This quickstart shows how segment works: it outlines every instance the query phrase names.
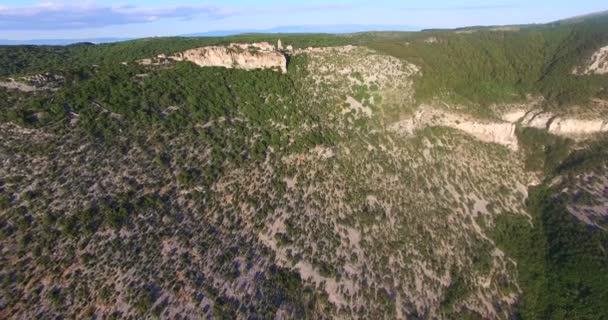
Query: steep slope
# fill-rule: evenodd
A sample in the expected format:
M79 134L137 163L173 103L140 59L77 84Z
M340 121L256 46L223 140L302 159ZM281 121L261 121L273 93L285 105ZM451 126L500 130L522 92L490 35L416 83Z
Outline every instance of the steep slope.
M593 53L588 62L585 66L575 69L573 73L577 74L589 75L594 74L604 74L608 73L608 46L601 48L597 51Z
M34 122L2 123L3 169L3 273L6 279L4 304L8 313L32 318L38 314L143 316L152 315L198 317L284 314L290 318L320 313L337 317L419 316L436 318L460 313L505 318L511 314L519 291L513 272L515 265L490 239L487 232L498 214L526 216L524 202L528 181L520 158L503 147L484 144L455 131L428 128L409 138L385 131L384 103L412 103L412 86L418 67L364 48L349 47L306 51L294 56L287 77L270 71L236 71L195 68L189 64L154 66L119 65L93 70L84 83L68 83L50 104L43 103ZM33 92L30 99L43 102L52 92ZM212 92L215 100L187 96ZM306 298L295 296L301 290L308 292ZM45 272L53 264L54 273Z
M545 161L548 174L542 183L530 191L529 211L533 218L534 226L530 226L529 221L513 219L499 219L493 237L504 251L518 261L519 282L523 292L517 313L520 318L534 319L541 318L564 319L576 318L585 319L600 318L606 315L604 303L608 297L608 257L606 250L608 243L608 234L605 229L606 177L606 135L603 138L588 144L579 145L577 151L557 161L558 166L550 165L556 162L555 157L560 158L559 153L547 152ZM548 144L547 148L555 147L555 144Z
M206 47L188 50L177 54L170 58L178 61L190 61L200 66L213 66L231 68L236 68L248 70L257 69L275 69L285 73L287 72L287 60L284 54L274 50L268 51L259 49L255 47L251 47L251 49L244 49L232 46L228 47L212 46L214 47Z
M482 30L472 33L433 31L416 34L293 35L296 47L283 74L256 63L253 68L224 68L235 58L222 47L220 59L211 61L198 47L226 44L237 39L149 39L120 44L24 50L31 65L8 66L1 73L37 90L0 87L0 318L88 317L109 318L362 318L486 319L597 318L606 317L606 183L606 84L604 75L574 75L571 71L600 47L606 32L601 19L569 25L526 27L516 30ZM61 79L47 88L15 74L57 66L48 78ZM136 62L161 53L180 58L144 65ZM347 46L305 48L312 43L335 44L345 42ZM62 54L72 59L69 67L53 61Z
M402 120L392 125L391 129L396 132L407 134L413 134L415 130L427 127L440 126L456 129L471 135L481 141L490 143L494 143L506 146L514 151L518 151L518 142L516 134L516 124L509 122L492 122L475 119L474 117L461 114L447 112L443 110L434 108L427 106L422 106L412 118Z

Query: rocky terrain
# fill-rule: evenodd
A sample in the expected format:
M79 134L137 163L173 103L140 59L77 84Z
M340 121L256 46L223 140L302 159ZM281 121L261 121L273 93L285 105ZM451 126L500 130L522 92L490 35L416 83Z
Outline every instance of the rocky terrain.
M30 92L40 90L51 90L56 89L66 80L60 75L48 73L44 74L39 74L31 76L20 77L16 79L12 78L9 78L4 81L0 81L0 87L8 89L17 90L25 92Z
M288 128L297 137L319 125L328 126L339 135L350 138L332 146L318 145L311 149L290 153L268 151L263 162L227 166L221 178L207 185L187 185L171 177L180 163L171 161L166 169L156 168L148 154L163 146L151 142L162 138L152 135L132 144L123 156L108 158L102 154L116 151L103 150L79 141L77 130L64 136L24 130L9 124L4 126L4 155L5 190L14 195L10 204L29 211L44 205L51 212L69 212L75 221L60 219L60 230L80 220L81 210L120 216L123 196L147 203L128 225L115 230L99 227L70 257L60 253L65 243L46 249L62 267L57 275L45 277L33 263L25 273L30 283L40 283L38 296L50 296L54 290L78 290L87 282L112 291L112 304L100 299L88 309L72 296L61 303L100 315L119 312L122 316L138 314L133 304L140 293L130 292L150 281L135 270L149 266L151 274L166 275L154 280L154 298L163 315L204 316L216 303L204 294L195 299L199 279L215 279L207 284L221 296L240 301L260 290L253 280L271 264L296 272L306 285L320 290L337 317L378 316L387 312L400 319L416 314L426 317L439 317L451 286L462 280L472 293L450 302L450 309L474 311L486 317L507 317L518 293L517 284L510 273L515 264L492 242L483 226L491 226L497 213L525 215L524 203L528 181L518 155L498 146L484 145L454 131L423 130L411 139L387 132L379 134L359 126L367 118L373 128L382 129L382 93L410 91L417 67L360 47L315 50L306 54L305 76L299 80L307 92L308 104L333 105L321 123L305 123ZM199 244L211 226L233 229L230 234L213 233L225 247L229 242L244 241L229 259L226 271L210 262L220 258L221 247L198 248ZM70 154L39 158L18 147L35 136L38 144L57 149L66 144L81 145ZM204 150L199 154L189 152L188 166L203 168L209 156L208 148L174 138L166 143L173 150ZM119 239L125 244L136 243L147 248L136 257L126 258L138 247L113 253L112 244ZM175 217L153 215L154 206L163 206L164 197L170 198ZM177 218L183 235L161 232L160 225L170 228ZM3 262L16 267L32 255L10 256ZM216 123L227 119L219 119L195 130L231 130ZM25 305L17 304L10 313L34 316ZM188 256L188 268L171 262L179 256ZM274 260L251 251L266 247ZM175 276L182 278L183 285L171 292ZM17 243L7 244L5 253L18 252ZM69 194L72 201L48 202L35 199L63 199ZM398 243L414 243L418 245L393 250ZM373 87L368 96L363 87L354 92L352 86ZM94 253L93 265L81 260ZM431 192L441 180L443 191ZM474 267L478 258L484 261L483 267ZM420 192L405 194L416 185ZM59 184L48 177L61 176ZM105 179L92 171L106 172ZM26 180L10 178L25 174ZM31 213L35 229L38 218ZM315 84L330 84L327 88ZM249 253L239 251L249 247Z
M573 178L575 184L570 184L564 183L563 179L558 178L553 183L562 188L561 193L572 199L572 203L568 207L568 211L577 218L588 225L601 228L605 230L608 225L608 182L605 175L599 174L592 172L586 172L586 173L578 175ZM603 171L607 168L601 168Z
M200 66L205 67L213 66L217 67L234 68L249 70L260 69L275 69L285 73L287 72L287 59L284 53L267 46L260 47L255 45L247 46L242 46L232 45L230 46L217 46L198 48L179 53L170 57L170 59L178 61L190 61Z
M473 117L465 115L447 112L427 106L423 106L415 114L412 118L402 120L392 125L392 129L396 132L412 135L414 131L433 126L441 126L456 129L472 136L483 142L494 143L506 146L515 151L519 148L516 133L516 125L511 122L493 122L478 120Z
M414 131L433 126L441 126L453 128L468 134L484 142L494 143L504 145L515 151L518 149L518 139L516 133L517 125L527 128L543 129L552 134L581 140L591 138L596 134L608 132L608 119L600 118L591 119L581 118L572 118L559 116L551 112L536 109L528 111L522 110L516 110L502 115L502 121L494 121L478 119L470 115L456 113L448 111L443 108L435 108L426 106L420 106L413 116L399 121L390 126L393 131L412 135Z
M506 92L505 99L487 99L486 93L512 87L489 83L481 63L472 67L454 58L466 75L444 74L434 79L438 60L455 57L443 51L469 40L475 44L480 37L497 37L500 44L526 30L524 26L490 31L347 35L326 46L324 36L303 35L297 47L282 50L265 42L202 45L190 39L145 51L132 42L136 54L89 63L91 48L73 61L87 61L52 72L10 75L0 87L0 318L197 319L602 319L608 290L607 222L608 109L603 74L572 74L574 63L564 66L555 91ZM562 99L572 80L585 85L590 96L580 100ZM474 92L476 71L482 79L481 92ZM449 87L461 77L468 79L466 87ZM100 48L125 52L121 43ZM437 93L427 97L428 83L436 84ZM510 59L519 53L499 48ZM482 42L481 53L494 49ZM509 67L522 59L512 58Z
M593 74L608 74L608 46L601 48L593 54L586 65L582 67L578 67L574 72L577 74L584 74L588 75Z

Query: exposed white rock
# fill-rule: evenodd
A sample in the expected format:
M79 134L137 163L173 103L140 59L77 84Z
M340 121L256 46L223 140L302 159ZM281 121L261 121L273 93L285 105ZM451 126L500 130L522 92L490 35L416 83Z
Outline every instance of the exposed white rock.
M9 89L16 90L24 92L30 92L42 90L55 90L65 82L65 78L63 76L49 73L45 73L41 74L37 74L29 76L20 77L16 79L12 78L8 78L7 81L0 81L0 86Z
M453 127L465 132L484 142L502 144L514 150L518 150L518 141L515 132L516 126L510 123L485 123L467 121L459 123L456 123Z
M526 127L541 129L547 129L549 122L556 116L549 112L545 112L541 110L534 110L527 113L521 120L521 124Z
M0 81L0 87L2 87L8 89L16 90L24 92L29 92L36 91L36 87L28 84L16 81Z
M422 106L413 116L393 124L390 128L393 131L411 135L416 130L431 126L443 126L453 128L464 132L483 142L502 144L513 150L518 150L518 140L515 132L517 122L522 126L546 130L552 134L573 138L582 138L597 133L608 132L608 120L600 119L581 119L561 117L553 113L540 110L525 111L521 110L515 110L503 115L502 119L506 122L491 122L479 120L467 115L450 112L427 106Z
M507 121L514 123L520 122L522 126L527 127L541 129L545 129L552 134L569 137L577 137L604 132L608 132L608 120L600 119L584 119L568 118L557 115L553 113L540 110L533 110L528 112L524 112L522 117L522 110L518 110L505 114L502 118Z
M287 58L281 53L276 51L264 48L264 50L244 50L240 48L232 47L212 46L193 49L172 56L171 59L179 61L190 61L202 67L210 66L230 68L235 68L248 70L261 69L275 69L285 73L287 72Z
M587 135L591 134L604 132L608 132L608 122L603 120L593 120L571 119L567 119L555 118L549 125L548 131L553 134L566 136L583 135Z
M483 142L494 143L504 145L513 150L518 150L518 141L515 132L516 127L513 123L507 122L484 122L462 114L453 113L428 107L423 107L416 112L413 118L403 120L392 125L390 129L397 132L410 134L418 129L431 126L443 126L453 128L464 132Z
M237 48L243 50L248 50L252 49L264 51L275 51L275 47L271 44L267 42L258 42L256 43L232 43L228 46L232 48ZM279 43L277 44L280 44L280 40Z
M573 73L581 75L600 74L608 74L608 46L607 46L601 48L596 52L592 56L586 66L576 68Z
M525 117L528 111L519 109L520 110L514 110L505 114L502 115L502 120L513 123L517 122L521 119Z

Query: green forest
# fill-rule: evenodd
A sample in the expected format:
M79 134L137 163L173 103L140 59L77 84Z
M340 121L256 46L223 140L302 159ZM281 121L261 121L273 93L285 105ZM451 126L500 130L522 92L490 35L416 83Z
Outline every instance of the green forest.
M608 20L603 16L588 18L580 23L519 26L517 31L497 31L487 28L474 29L469 32L431 30L420 32L376 32L345 35L313 34L255 34L226 37L184 38L151 38L97 45L83 43L66 46L0 46L0 76L29 73L83 66L112 64L155 56L160 53L171 54L200 46L228 44L234 42L268 41L274 43L279 39L298 48L353 44L366 46L411 62L421 67L425 71L417 85L416 93L419 100L428 100L436 97L457 103L478 105L483 107L495 102L514 101L521 100L526 94L542 94L553 107L587 101L590 97L607 95L604 85L608 80L606 75L580 77L572 74L572 70L608 41Z
M523 296L518 309L519 317L523 319L603 319L607 316L605 305L608 298L608 232L602 229L582 224L568 212L567 206L577 200L561 192L564 185L569 186L578 174L589 172L602 172L607 164L608 154L608 141L605 137L586 149L573 152L558 162L557 166L547 165L548 174L545 183L531 189L528 201L529 213L533 216L532 224L527 219L504 216L500 218L494 231L494 238L505 251L516 258L523 292ZM551 180L559 175L567 177L559 186L551 186Z

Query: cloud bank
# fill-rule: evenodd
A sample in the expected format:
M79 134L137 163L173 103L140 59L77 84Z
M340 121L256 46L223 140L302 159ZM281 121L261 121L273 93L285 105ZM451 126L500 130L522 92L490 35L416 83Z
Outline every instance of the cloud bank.
M213 20L241 14L264 14L324 10L343 9L344 6L337 5L289 7L266 9L260 9L240 7L226 7L211 5L154 7L141 7L129 5L98 5L93 2L79 5L48 2L26 7L12 7L0 6L0 30L62 30L92 28L129 24L148 23L164 19L190 20L196 18L203 18Z

